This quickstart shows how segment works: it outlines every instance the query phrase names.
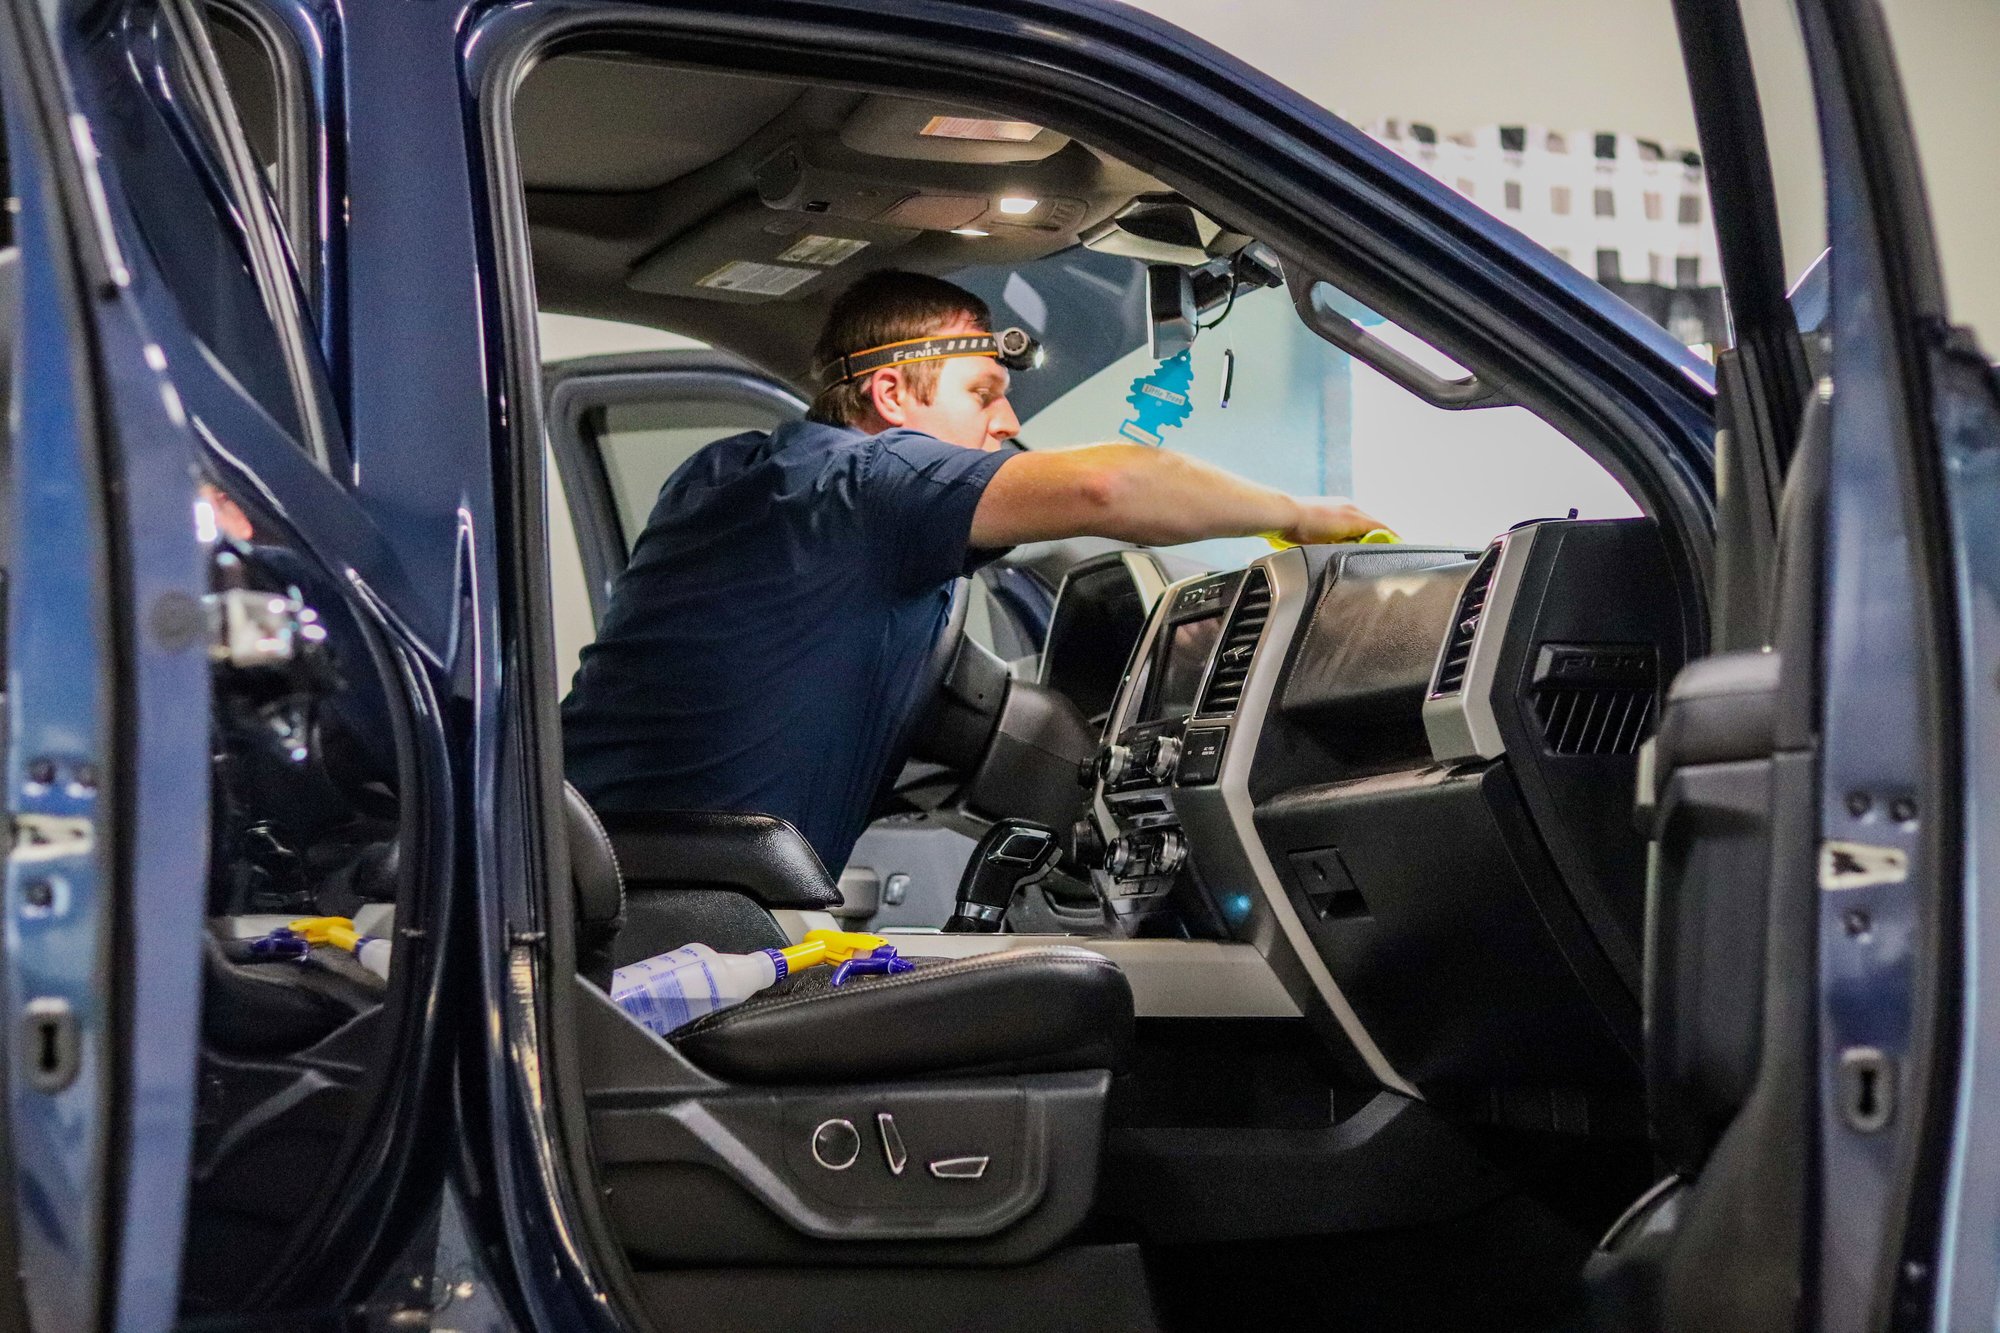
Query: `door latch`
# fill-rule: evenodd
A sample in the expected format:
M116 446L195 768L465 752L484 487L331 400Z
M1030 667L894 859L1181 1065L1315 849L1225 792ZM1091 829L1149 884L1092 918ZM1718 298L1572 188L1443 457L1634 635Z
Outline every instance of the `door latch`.
M1859 1133L1872 1134L1883 1130L1893 1118L1895 1110L1895 1064L1886 1053L1874 1047L1852 1047L1841 1052L1837 1087L1841 1115L1848 1127Z
M87 818L23 813L14 816L11 855L15 863L38 863L88 855L94 848L94 824Z
M80 1044L78 1023L69 1002L59 997L36 997L25 1006L23 1050L27 1081L35 1091L49 1095L62 1092L74 1082L80 1066Z

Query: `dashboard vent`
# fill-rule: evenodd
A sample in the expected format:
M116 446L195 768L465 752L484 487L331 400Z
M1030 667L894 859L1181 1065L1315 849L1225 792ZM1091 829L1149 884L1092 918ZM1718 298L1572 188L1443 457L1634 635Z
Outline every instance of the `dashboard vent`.
M1539 649L1529 698L1549 752L1558 755L1626 756L1634 754L1652 729L1657 701L1657 654L1650 644L1545 644Z
M1457 694L1463 686L1479 621L1487 603L1499 559L1500 546L1492 546L1480 557L1461 595L1440 664L1431 697L1436 698Z
M1272 597L1268 574L1261 568L1251 568L1233 610L1198 711L1201 715L1234 712L1241 697L1259 639L1269 615Z

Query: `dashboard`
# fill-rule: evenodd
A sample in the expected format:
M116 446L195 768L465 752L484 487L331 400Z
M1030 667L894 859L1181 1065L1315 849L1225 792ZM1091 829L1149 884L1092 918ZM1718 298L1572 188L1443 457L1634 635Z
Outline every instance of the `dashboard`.
M1279 551L1239 570L1185 577L1158 590L1107 700L1086 815L1072 838L1116 936L1218 939L1254 943L1300 1007L1389 1088L1491 1105L1518 1097L1585 1115L1635 1085L1639 1058L1645 847L1629 815L1640 747L1656 723L1662 691L1698 639L1700 607L1684 603L1655 525L1635 520L1541 522L1517 527L1483 550L1402 546L1315 547ZM1045 666L1078 673L1090 655L1064 638L1099 614L1066 607L1068 585L1056 608ZM1101 659L1088 667L1100 698L1110 676Z

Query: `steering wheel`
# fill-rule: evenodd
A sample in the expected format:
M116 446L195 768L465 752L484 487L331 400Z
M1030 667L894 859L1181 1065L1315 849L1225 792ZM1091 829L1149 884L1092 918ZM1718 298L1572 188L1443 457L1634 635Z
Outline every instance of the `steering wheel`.
M938 794L946 797L974 772L998 724L1008 688L1007 665L966 633L972 591L968 577L954 580L939 631L930 646L911 695L912 705L900 725L877 810L895 793L928 808L929 802L910 799L910 788L949 786ZM913 762L925 767L913 775Z

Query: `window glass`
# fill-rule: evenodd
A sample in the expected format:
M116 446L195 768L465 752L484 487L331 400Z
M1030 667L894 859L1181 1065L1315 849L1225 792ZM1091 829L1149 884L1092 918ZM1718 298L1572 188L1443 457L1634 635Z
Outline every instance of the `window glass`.
M1936 235L1950 319L1978 331L1988 357L2000 356L2000 263L1994 260L1994 218L2000 215L2000 172L1992 148L1992 128L2000 123L2000 79L1994 78L1994 56L2000 52L2000 6L1981 0L1886 0L1882 7L1892 42L1924 179L1924 189Z
M1612 476L1564 436L1522 407L1439 410L1325 342L1302 323L1283 290L1242 291L1221 323L1200 333L1192 353L1194 410L1184 426L1163 431L1164 446L1294 494L1348 495L1410 542L1481 547L1516 521L1578 512L1585 518L1632 516L1640 511ZM1134 283L1129 303L1102 309L1102 324L1141 330L1124 354L1096 367L1045 405L1024 409L1023 437L1039 449L1115 438L1133 411L1127 395L1156 365L1144 340L1143 289ZM1464 371L1413 336L1378 320L1369 331L1443 376L1456 377ZM1183 550L1219 566L1245 563L1271 549L1258 538L1195 543ZM1032 401L1030 385L1045 372L1064 379L1060 348L1051 348L1049 369L1017 375L1017 405ZM1234 366L1228 406L1222 406L1222 383L1230 360ZM1013 312L996 310L997 323Z
M1461 0L1357 0L1332 7L1317 0L1243 0L1224 6L1201 0L1137 0L1142 7L1204 38L1335 112L1408 161L1597 280L1694 347L1708 348L1724 338L1719 272L1692 108L1668 0L1602 0L1586 5L1540 0L1501 5L1467 5Z
M663 484L695 452L715 441L751 430L769 430L793 414L738 402L695 399L614 404L598 410L594 434L623 529L628 551L644 528Z
M316 347L304 326L296 276L270 239L277 217L259 181L240 189L228 167L216 108L199 77L198 33L187 33L167 9L141 1L121 32L130 46L123 61L100 60L90 67L113 114L100 129L99 150L114 160L128 197L145 205L134 210L138 231L190 331L232 382L322 465L328 465L326 425L331 419L317 378Z
M249 11L214 3L205 10L210 39L248 144L274 200L287 243L297 265L302 283L310 295L316 284L316 185L311 159L311 109L306 103L304 81L297 54L288 37Z

